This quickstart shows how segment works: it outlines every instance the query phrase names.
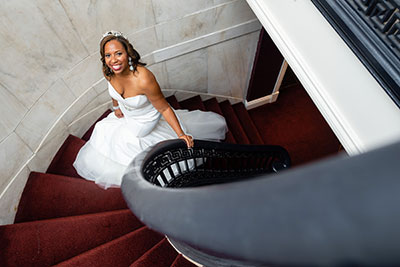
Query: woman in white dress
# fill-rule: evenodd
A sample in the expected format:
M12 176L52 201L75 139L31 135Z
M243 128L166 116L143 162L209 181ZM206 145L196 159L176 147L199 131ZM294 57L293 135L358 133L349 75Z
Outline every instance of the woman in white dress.
M119 187L126 168L136 155L148 147L164 140L179 138L186 142L188 147L193 147L193 137L197 139L224 140L227 129L225 119L216 113L210 112L179 110L174 111L166 101L154 76L140 60L140 56L123 34L116 31L110 31L105 34L100 43L100 52L103 65L103 73L108 82L108 90L111 97L114 111L101 121L97 123L90 139L80 150L75 161L74 166L79 174L86 179L94 181L103 188L114 187Z

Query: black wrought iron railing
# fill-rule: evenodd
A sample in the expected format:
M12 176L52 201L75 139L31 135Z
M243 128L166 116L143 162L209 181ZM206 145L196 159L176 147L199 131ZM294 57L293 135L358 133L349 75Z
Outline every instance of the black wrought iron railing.
M339 34L363 63L396 104L400 107L400 0L311 0Z
M280 149L267 154L269 164L264 169L268 173L262 173L258 168L259 157L248 161L249 171L241 173L239 166L234 163L242 153L245 159L251 156L247 146L222 145L197 141L193 150L188 150L180 139L163 143L138 155L130 165L123 179L121 189L129 207L137 217L149 227L168 236L176 248L192 259L206 266L365 266L398 266L400 262L398 250L400 246L400 193L399 165L400 143L353 157L341 156L272 174L268 172L287 161L287 154ZM177 164L187 160L187 167L179 173L195 172L194 183L177 183L180 188L170 187L184 176L183 181L190 180L189 176L175 174L179 168ZM222 178L208 176L215 161L231 162L230 168L221 167L217 172ZM235 178L237 173L242 180L229 183L204 185L212 178L218 182L227 181L225 174ZM261 172L252 179L245 179L244 173L255 173L251 170L257 170ZM157 177L165 170L170 174L162 178L163 185ZM262 152L253 147L255 154ZM213 156L202 160L208 153ZM211 147L203 149L203 144ZM219 155L220 150L226 151Z
M143 168L143 177L151 183L164 187L189 187L230 182L246 178L265 173L275 173L283 169L290 167L290 158L288 152L283 148L279 146L267 145L242 145L196 140L193 148L188 149L181 140L172 140L158 143L147 155L144 161Z

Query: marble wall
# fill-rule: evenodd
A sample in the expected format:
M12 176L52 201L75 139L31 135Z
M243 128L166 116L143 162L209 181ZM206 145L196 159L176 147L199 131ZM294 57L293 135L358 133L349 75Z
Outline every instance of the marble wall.
M81 136L96 119L110 106L111 102L106 90L107 85L102 75L98 49L99 40L104 32L111 29L120 30L126 34L155 75L166 95L175 94L179 100L198 94L207 97L216 97L240 102L245 94L261 26L245 0L137 0L101 1L61 0L15 1L5 1L0 8L0 96L2 100L0 123L0 224L12 223L22 190L31 171L45 171L55 153L69 134Z

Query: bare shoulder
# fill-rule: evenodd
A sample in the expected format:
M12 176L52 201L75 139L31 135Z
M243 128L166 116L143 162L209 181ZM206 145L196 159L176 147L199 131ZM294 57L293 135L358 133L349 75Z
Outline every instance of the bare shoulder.
M136 74L139 80L140 84L142 86L151 84L157 81L154 75L150 70L145 67L141 66L138 66L137 69L137 74Z
M159 92L160 90L159 86L154 75L151 71L144 67L140 66L140 68L138 65L137 71L137 75L139 83L140 88L144 91L146 95L149 94L154 94Z

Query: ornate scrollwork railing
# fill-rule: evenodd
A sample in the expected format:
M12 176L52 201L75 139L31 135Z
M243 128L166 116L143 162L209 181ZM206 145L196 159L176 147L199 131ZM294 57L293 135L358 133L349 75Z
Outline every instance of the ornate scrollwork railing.
M312 1L361 61L399 107L400 107L400 0L337 0L333 1L327 0L312 0Z
M387 46L391 48L391 49L398 58L400 58L400 41L399 37L400 31L400 2L397 0L351 0L347 0L348 3L361 18L370 26L371 30L383 40Z
M143 168L143 174L145 179L154 184L164 187L189 187L229 182L254 176L260 174L277 172L290 166L290 159L289 155L285 149L279 146L266 145L262 146L250 145L237 145L206 141L196 140L193 148L188 149L181 140L172 140L159 143L147 155L144 161Z

